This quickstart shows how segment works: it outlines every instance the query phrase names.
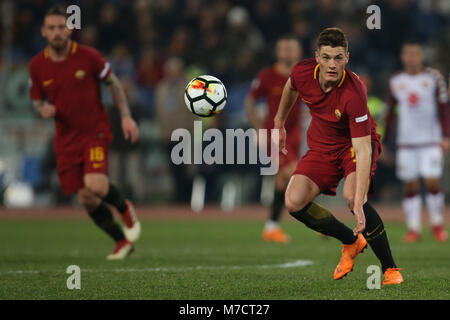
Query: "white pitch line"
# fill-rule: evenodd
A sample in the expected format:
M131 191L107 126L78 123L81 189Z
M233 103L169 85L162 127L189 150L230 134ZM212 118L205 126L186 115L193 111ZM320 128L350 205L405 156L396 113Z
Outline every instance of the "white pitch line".
M105 273L109 272L122 273L129 272L127 273L136 272L178 272L202 270L219 270L228 269L235 270L256 268L257 269L265 269L288 268L292 268L308 266L313 264L313 261L300 259L294 261L281 264L263 265L245 265L239 266L235 265L225 266L227 265L215 266L204 266L182 267L166 267L144 268L118 268L109 270L105 269L85 269L81 268L81 272L96 273ZM0 272L0 274L27 274L48 273L61 272L59 269L58 271L52 270L15 270L9 271Z

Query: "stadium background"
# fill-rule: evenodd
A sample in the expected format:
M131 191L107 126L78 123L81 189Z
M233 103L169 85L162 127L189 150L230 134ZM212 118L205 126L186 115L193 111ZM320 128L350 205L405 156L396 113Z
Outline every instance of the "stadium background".
M193 178L200 175L207 179L206 201L221 202L223 186L229 181L244 187L235 203L258 202L261 179L255 166L190 166L172 167L168 156L170 131L178 127L188 127L194 118L184 109L183 120L175 121L171 110L180 111L182 90L189 79L198 74L213 74L224 82L228 90L229 98L226 109L216 120L204 122L204 126L227 128L248 127L243 102L251 81L260 69L274 62L273 46L278 36L285 33L294 33L302 42L305 58L313 55L314 37L326 26L340 26L347 34L350 45L350 68L372 83L369 94L371 106L381 128L388 77L400 68L398 54L402 40L413 38L423 41L427 63L447 75L449 71L450 21L450 3L446 1L412 1L406 0L384 1L285 1L263 0L259 1L143 0L71 1L81 8L81 30L74 30L73 39L96 48L110 61L113 70L123 82L134 115L138 119L141 131L141 139L135 147L123 141L115 108L105 88L104 100L110 112L116 139L111 152L111 176L129 197L140 203L189 202ZM53 122L40 120L35 116L29 99L27 66L32 56L44 48L45 43L39 32L43 15L47 9L59 1L33 0L5 1L0 6L1 23L0 90L0 165L3 190L14 181L26 182L34 189L36 206L42 206L72 201L61 194L54 170L55 165L51 148ZM393 152L387 152L377 176L379 185L376 200L399 202L401 189L393 174ZM379 4L382 14L382 30L370 30L365 27L368 15L365 11L369 4ZM447 199L450 190L448 163L445 176Z
M139 122L141 137L138 145L132 146L122 140L116 109L105 89L104 99L111 116L116 137L110 157L112 179L136 204L143 227L142 237L136 245L136 253L119 264L111 264L104 260L113 243L95 227L73 198L62 196L56 175L51 145L53 122L36 118L28 94L28 64L32 56L46 46L39 33L43 13L58 1L34 0L1 0L0 8L0 200L6 190L16 198L15 205L32 205L24 209L0 208L0 299L443 299L450 299L448 283L448 243L436 243L424 225L424 240L412 246L401 241L405 228L400 207L401 186L395 178L393 145L388 146L377 173L377 208L385 221L394 254L406 280L401 287L367 291L365 268L378 262L373 254L364 254L358 261L352 274L343 281L333 281L331 275L342 249L337 240L318 240L318 236L286 215L281 224L293 239L292 243L283 245L262 242L261 231L269 209L260 205L262 185L267 186L263 198L266 207L270 201L270 181L262 181L257 166L198 166L172 167L168 154L168 136L173 128L190 125L195 118L188 112L181 97L188 80L199 74L212 74L224 81L230 98L223 113L204 122L204 127L247 128L248 124L243 105L243 100L257 71L274 61L273 43L281 33L294 33L301 39L305 57L312 57L314 38L325 26L339 26L347 33L350 43L350 68L372 84L369 94L369 103L378 120L382 120L388 77L400 68L398 54L402 40L413 37L423 41L427 64L436 67L447 77L450 70L450 2L445 0L404 0L382 1L347 0L296 1L156 0L68 1L81 7L81 29L72 35L75 40L96 47L109 61L125 87L133 113ZM193 181L200 176L205 178L207 206L199 215L189 208ZM339 193L337 197L321 197L319 201L329 207L335 215L350 225L355 223ZM67 290L65 269L73 263L82 268L82 290ZM381 7L381 30L367 30L366 25L366 8L371 3ZM447 156L443 184L448 202L450 198L449 158ZM450 215L447 207L445 220L448 227Z

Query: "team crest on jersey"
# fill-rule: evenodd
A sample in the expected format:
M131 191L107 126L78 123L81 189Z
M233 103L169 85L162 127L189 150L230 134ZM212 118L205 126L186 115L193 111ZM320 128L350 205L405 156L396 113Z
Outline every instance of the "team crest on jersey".
M79 80L83 79L85 75L85 71L80 69L76 71L75 74L75 78L77 78Z
M340 110L339 109L335 109L335 117L336 115L337 119L340 119L342 115Z

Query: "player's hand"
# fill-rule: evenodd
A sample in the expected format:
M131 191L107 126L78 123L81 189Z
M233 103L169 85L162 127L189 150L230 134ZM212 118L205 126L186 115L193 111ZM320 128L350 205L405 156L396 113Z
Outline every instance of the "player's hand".
M441 143L441 147L444 153L448 152L449 150L450 152L450 138L443 138L442 142Z
M40 112L41 117L45 119L54 117L56 113L56 108L55 106L51 104L45 103Z
M132 143L136 142L139 136L139 130L136 123L135 122L131 117L132 116L126 116L122 118L122 128L125 139L128 140L130 139Z
M355 236L364 231L365 229L366 220L362 206L354 206L353 211L355 216L357 220L357 224L353 231L353 233Z
M285 129L283 125L282 127L274 127L274 129L278 129L279 131L279 136L278 141L274 141L276 145L278 145L279 150L285 155L287 155L288 152L286 148L286 144L287 134Z

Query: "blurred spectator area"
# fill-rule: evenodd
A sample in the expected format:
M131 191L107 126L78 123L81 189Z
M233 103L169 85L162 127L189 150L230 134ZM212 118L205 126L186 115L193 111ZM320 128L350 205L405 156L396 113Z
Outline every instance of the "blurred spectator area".
M133 157L124 162L114 160L112 176L126 186L127 191L140 200L157 201L167 199L173 187L166 155L155 120L155 90L165 77L164 67L167 60L175 56L183 62L186 82L198 74L211 74L221 79L227 87L229 98L228 105L220 116L223 127L248 127L243 102L251 81L258 71L274 61L273 46L278 36L285 33L292 33L298 36L304 48L305 57L313 57L315 38L324 27L339 26L346 32L349 39L350 65L351 70L364 70L371 75L373 96L385 100L388 76L400 68L398 56L402 40L413 37L423 41L427 63L447 75L450 70L450 0L403 0L381 1L355 0L260 0L256 1L222 0L69 0L81 8L81 30L74 30L72 39L96 48L110 61L112 68L122 81L141 130L141 141L133 149L125 142L114 146L113 154L123 149L133 153ZM17 178L22 178L25 170L21 164L36 161L42 158L53 129L52 123L35 118L28 94L28 80L27 67L30 59L46 46L40 34L41 19L48 8L62 1L50 0L1 0L0 5L0 146L0 159ZM381 7L382 30L367 30L366 25L366 9L372 3ZM133 184L118 172L129 165L137 169L132 175ZM104 100L114 118L113 104L107 92ZM121 134L120 128L115 128L116 136ZM118 126L119 121L113 121L113 125Z

